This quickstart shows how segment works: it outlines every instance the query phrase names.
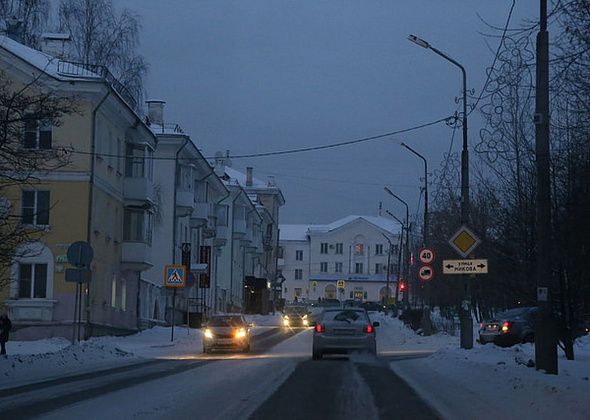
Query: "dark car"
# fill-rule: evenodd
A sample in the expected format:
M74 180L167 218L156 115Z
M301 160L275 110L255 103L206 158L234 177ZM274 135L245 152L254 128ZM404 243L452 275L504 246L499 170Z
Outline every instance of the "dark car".
M203 352L208 353L214 350L239 350L246 352L250 352L250 329L252 325L245 320L244 316L240 314L234 315L216 315L210 318L203 331Z
M283 313L283 325L286 327L307 327L309 324L309 313L306 306L285 306Z
M361 306L363 308L367 311L383 311L385 307L386 306L378 302L363 302Z
M492 342L500 346L509 346L520 343L534 342L536 318L538 313L538 307L522 307L508 310L500 313L492 319L485 321L480 324L479 335L479 342L482 344Z

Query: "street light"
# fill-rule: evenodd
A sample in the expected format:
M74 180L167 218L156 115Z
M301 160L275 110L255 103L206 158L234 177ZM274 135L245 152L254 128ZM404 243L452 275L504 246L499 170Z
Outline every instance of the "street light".
M383 237L385 238L389 245L388 252L387 265L387 269L386 290L386 300L385 304L389 306L390 291L389 287L390 283L390 275L391 259L392 243L388 236L382 233Z
M402 231L399 237L398 259L397 266L397 273L396 292L395 297L396 311L397 315L397 307L399 295L400 286L401 266L401 259L403 244L403 233L405 226L403 222L388 210L386 210L386 213L397 221L402 227Z
M402 141L401 145L417 156L424 161L424 188L425 200L424 209L423 244L424 248L427 244L429 230L428 232L429 225L428 227L428 218L428 170L427 161L424 156L420 154L412 148L405 143Z
M409 245L409 232L411 228L409 218L409 207L407 203L402 199L394 193L387 187L384 187L384 190L390 195L402 203L403 203L406 208L406 240L405 247L404 270L404 276L407 282L409 276L409 260L410 256ZM407 301L405 294L404 296L404 300Z
M465 225L469 223L469 167L467 125L467 85L465 68L458 62L434 47L426 41L414 35L409 35L407 39L423 48L429 49L446 60L450 62L461 70L463 83L463 113L462 117L463 143L461 158L461 224ZM467 308L462 312L461 323L461 348L470 349L473 347L473 322L470 313L470 296L468 279L466 275L463 275L464 293L464 299L467 304Z

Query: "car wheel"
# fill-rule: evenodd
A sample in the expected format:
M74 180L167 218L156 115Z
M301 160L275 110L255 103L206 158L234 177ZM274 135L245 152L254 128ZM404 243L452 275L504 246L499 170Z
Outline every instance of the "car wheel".
M312 359L315 360L321 360L323 356L322 353L322 352L314 350L312 354Z
M529 334L525 336L523 340L523 343L534 343L534 334Z
M486 345L487 343L488 342L484 340L483 341L480 337L479 342L481 345Z

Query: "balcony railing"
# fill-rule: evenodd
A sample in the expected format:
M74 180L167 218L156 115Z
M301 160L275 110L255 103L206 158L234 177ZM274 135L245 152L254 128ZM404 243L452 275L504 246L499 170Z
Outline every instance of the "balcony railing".
M101 65L89 64L59 60L57 64L57 70L58 74L65 76L87 78L93 78L98 77L104 79L122 98L134 111L137 107L137 101L128 89L110 72L106 66Z

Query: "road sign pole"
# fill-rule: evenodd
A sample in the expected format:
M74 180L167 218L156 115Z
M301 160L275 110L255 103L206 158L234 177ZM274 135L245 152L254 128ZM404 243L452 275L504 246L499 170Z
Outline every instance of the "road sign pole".
M174 288L173 290L173 294L172 313L172 319L171 338L171 342L173 342L174 338L175 318L176 297L176 288Z
M72 324L72 344L75 344L76 336L76 326L77 320L78 300L79 296L78 291L78 287L80 287L80 283L76 283L75 300L73 317Z
M79 343L80 341L81 322L82 320L81 314L82 308L82 289L83 285L80 281L80 283L78 283L78 295L79 293L78 302L78 323L77 328L78 332L77 337Z

